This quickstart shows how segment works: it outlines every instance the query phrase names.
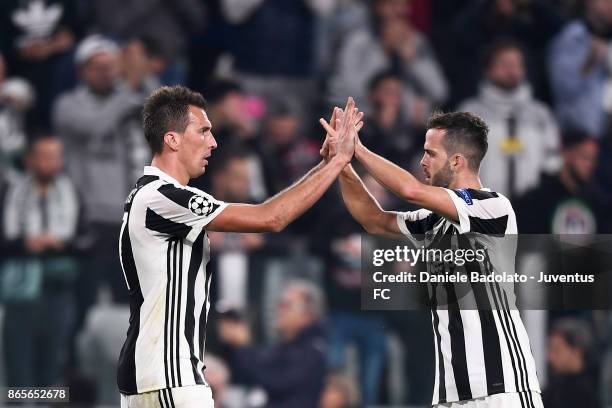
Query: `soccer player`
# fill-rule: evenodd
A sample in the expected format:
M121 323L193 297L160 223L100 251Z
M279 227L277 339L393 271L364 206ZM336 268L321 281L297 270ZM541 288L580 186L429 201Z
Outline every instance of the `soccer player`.
M356 131L363 125L350 97L344 112L339 111L332 122L339 126L337 154L328 160L323 161L290 187L260 205L224 203L197 189L187 186L188 181L203 174L212 152L217 146L202 96L184 87L161 87L150 95L144 106L143 121L145 137L155 157L126 199L119 241L119 254L130 297L130 323L126 339L119 358L118 379L122 408L156 407L169 408L213 408L212 394L203 376L203 363L211 274L208 264L211 252L206 231L259 232L280 231L315 203L333 182L354 154Z
M354 218L371 234L407 237L418 246L432 247L445 238L451 237L469 247L486 248L491 257L475 265L484 274L504 271L493 236L498 237L517 233L516 219L512 206L507 198L482 186L479 179L479 166L487 150L487 125L479 118L469 113L457 112L433 115L428 122L421 165L425 174L425 185L408 172L370 151L357 139L355 157L383 186L404 200L424 208L409 212L384 211L368 191L350 164L345 167L340 176L340 185L345 204ZM514 299L495 283L479 285L482 297L472 293L478 307L467 310L458 306L460 302L447 301L458 298L454 284L430 285L430 290L435 347L436 371L432 405L439 407L541 408L542 404L534 360L531 353L528 337L517 309L513 307ZM324 157L332 157L337 148L338 138L333 127L321 118L321 123L329 134L321 152ZM463 292L460 301L466 301L468 296Z

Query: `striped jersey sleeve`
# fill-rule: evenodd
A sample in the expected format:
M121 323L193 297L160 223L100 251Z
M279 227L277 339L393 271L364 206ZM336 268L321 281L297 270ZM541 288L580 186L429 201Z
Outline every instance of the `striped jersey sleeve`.
M458 214L459 223L452 222L458 227L459 233L466 233L470 232L491 235L503 235L509 233L516 233L515 229L510 227L516 223L513 222L515 218L514 212L507 198L500 194L492 191L468 189L445 189L453 202Z
M145 224L147 229L158 235L183 238L190 242L194 241L203 229L227 207L227 203L217 200L203 191L189 187L181 187L171 184L162 184L149 198L147 205Z

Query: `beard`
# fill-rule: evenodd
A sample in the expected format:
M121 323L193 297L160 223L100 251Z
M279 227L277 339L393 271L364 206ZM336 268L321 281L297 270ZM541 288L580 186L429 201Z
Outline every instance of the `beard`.
M430 183L433 186L447 188L449 187L452 181L453 177L453 173L450 167L450 163L447 161L443 167L436 173L431 176Z

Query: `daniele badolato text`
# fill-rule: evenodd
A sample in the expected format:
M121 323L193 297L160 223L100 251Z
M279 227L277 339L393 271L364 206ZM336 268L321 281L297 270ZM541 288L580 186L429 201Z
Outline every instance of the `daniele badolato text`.
M467 264L481 263L486 261L487 254L485 249L439 249L413 248L405 246L398 246L394 249L374 249L372 263L374 267L379 268L386 265L388 272L378 271L373 272L372 280L376 283L485 283L491 282L504 283L522 283L532 281L539 283L593 283L595 279L593 274L585 274L579 273L558 275L554 274L547 274L541 271L537 274L529 274L509 273L505 271L491 273L485 275L478 271L468 271L463 267ZM412 268L419 262L427 265L428 271L412 271L392 272L389 270L396 268L388 268L389 264L408 265Z

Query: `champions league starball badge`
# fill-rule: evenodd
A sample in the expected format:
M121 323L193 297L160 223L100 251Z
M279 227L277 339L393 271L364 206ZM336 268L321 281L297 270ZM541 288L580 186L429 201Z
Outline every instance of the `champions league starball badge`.
M211 214L215 210L218 205L212 202L205 197L198 195L193 195L189 201L188 206L191 212L197 216L207 216Z

